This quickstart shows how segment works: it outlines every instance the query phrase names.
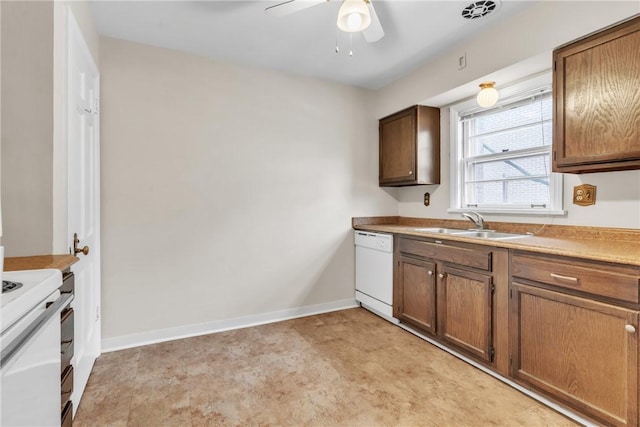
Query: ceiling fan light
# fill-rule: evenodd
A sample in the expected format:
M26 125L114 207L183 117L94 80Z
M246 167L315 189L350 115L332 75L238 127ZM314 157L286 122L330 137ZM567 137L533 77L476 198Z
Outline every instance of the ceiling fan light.
M487 108L495 105L498 100L499 96L498 92L495 88L495 82L484 82L479 85L481 89L477 96L477 103L482 107Z
M357 32L365 30L371 23L371 16L367 4L365 0L344 0L341 6L338 14L337 25L340 30L347 32Z

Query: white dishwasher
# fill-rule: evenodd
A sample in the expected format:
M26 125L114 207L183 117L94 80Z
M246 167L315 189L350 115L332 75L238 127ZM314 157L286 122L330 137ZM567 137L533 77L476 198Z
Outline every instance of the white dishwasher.
M382 234L360 231L355 231L355 299L365 308L393 323L397 324L398 320L393 317L393 235Z

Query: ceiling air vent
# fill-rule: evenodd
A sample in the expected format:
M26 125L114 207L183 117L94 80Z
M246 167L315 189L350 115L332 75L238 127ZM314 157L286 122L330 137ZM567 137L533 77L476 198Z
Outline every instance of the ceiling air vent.
M483 17L495 10L496 10L499 4L496 0L481 0L470 4L462 10L461 14L463 18L472 20Z

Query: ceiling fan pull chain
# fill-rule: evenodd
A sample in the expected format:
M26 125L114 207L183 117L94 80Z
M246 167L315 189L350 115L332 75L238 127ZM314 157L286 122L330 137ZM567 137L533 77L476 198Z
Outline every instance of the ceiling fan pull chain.
M352 43L352 33L349 33L349 35L350 41L349 39L350 47L349 56L353 56Z
M338 42L339 38L339 31L337 27L336 29L336 43L335 50L336 54L339 53L339 46Z

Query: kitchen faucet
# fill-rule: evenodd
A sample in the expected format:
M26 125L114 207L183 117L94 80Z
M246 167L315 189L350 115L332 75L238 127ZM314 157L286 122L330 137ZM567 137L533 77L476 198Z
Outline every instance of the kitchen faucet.
M476 227L477 230L485 230L485 224L484 219L479 213L474 211L471 211L467 213L462 213L462 216L468 219L473 222Z

